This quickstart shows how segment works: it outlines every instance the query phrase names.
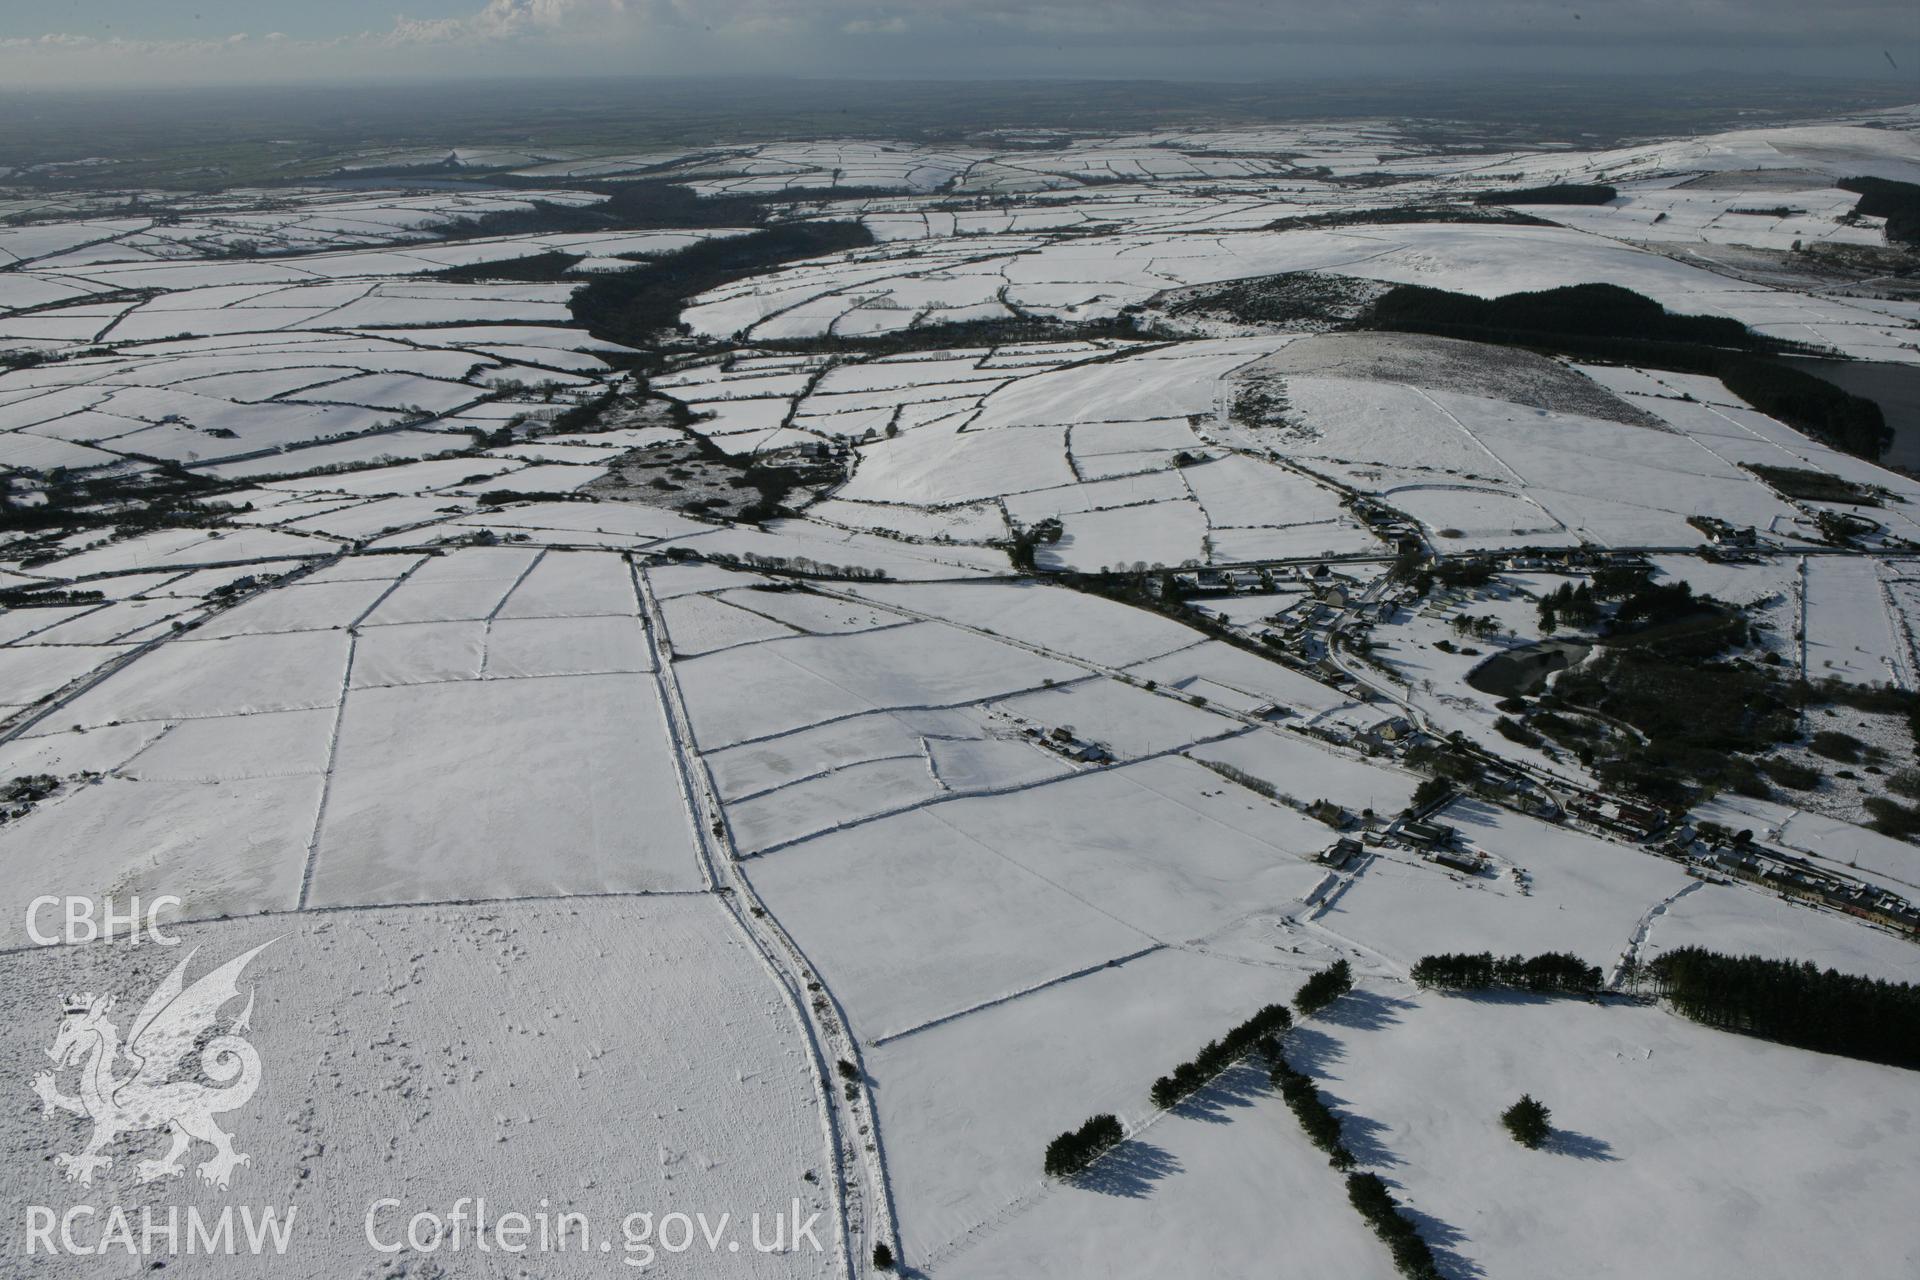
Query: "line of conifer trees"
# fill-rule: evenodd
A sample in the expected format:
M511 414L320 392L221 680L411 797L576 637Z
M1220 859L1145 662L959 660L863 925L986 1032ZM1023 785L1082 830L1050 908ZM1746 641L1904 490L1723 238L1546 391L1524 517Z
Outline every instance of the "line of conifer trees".
M1545 953L1528 958L1519 955L1500 957L1484 952L1435 954L1423 957L1412 969L1412 977L1420 987L1453 990L1507 988L1541 994L1568 995L1591 995L1602 989L1602 970L1568 953Z
M1271 1082L1280 1092L1312 1143L1329 1157L1329 1164L1342 1171L1351 1169L1357 1160L1343 1143L1340 1121L1324 1103L1311 1076L1294 1069L1277 1050L1272 1056Z
M1670 1000L1679 1013L1705 1025L1755 1035L1814 1050L1920 1070L1920 985L1897 983L1820 968L1810 963L1724 955L1695 946L1662 953L1646 968L1659 994Z
M1349 1174L1347 1181L1349 1200L1389 1247L1399 1272L1411 1280L1440 1280L1440 1275L1430 1248L1377 1174L1368 1172Z
M1302 1017L1312 1016L1336 999L1352 990L1351 967L1345 959L1339 959L1328 967L1313 974L1295 995L1294 1007Z
M1230 1030L1223 1039L1209 1042L1194 1058L1177 1066L1172 1073L1158 1078L1151 1087L1150 1097L1155 1107L1170 1107L1197 1090L1254 1047L1262 1038L1283 1033L1291 1027L1291 1016L1285 1005L1273 1004L1263 1008L1246 1021Z
M1120 1121L1113 1114L1103 1113L1091 1117L1078 1129L1062 1133L1047 1146L1043 1168L1048 1176L1063 1178L1079 1173L1101 1154L1122 1140L1124 1133Z

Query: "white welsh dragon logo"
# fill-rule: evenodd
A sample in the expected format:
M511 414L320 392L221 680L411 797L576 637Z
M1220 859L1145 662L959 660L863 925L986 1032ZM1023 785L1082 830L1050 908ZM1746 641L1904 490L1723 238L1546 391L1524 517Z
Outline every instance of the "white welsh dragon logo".
M262 1079L259 1053L239 1033L248 1030L254 1000L250 987L244 1011L220 1034L216 1025L219 1009L240 995L238 980L246 965L272 942L246 952L185 987L185 971L195 952L189 952L149 997L136 1017L124 1046L108 1016L114 998L87 993L68 998L57 1036L47 1053L62 1071L78 1065L81 1071L77 1098L58 1092L53 1071L38 1073L33 1086L49 1115L56 1108L93 1119L95 1129L81 1154L55 1156L67 1179L90 1185L95 1171L113 1164L103 1152L122 1135L162 1127L171 1131L172 1146L163 1159L140 1161L136 1169L142 1183L181 1174L181 1160L195 1139L212 1145L214 1154L196 1167L202 1180L226 1190L236 1166L249 1164L251 1158L234 1150L231 1136L216 1125L214 1115L246 1105ZM198 1046L201 1071L220 1088L195 1080L173 1078L189 1052ZM123 1054L133 1071L117 1077L114 1070Z

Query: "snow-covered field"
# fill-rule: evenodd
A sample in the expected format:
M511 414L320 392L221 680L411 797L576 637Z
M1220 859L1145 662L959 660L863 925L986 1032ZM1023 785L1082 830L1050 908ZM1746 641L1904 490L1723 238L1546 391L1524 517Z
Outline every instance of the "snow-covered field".
M1805 665L1810 677L1834 677L1859 683L1888 683L1913 687L1911 653L1886 606L1879 565L1869 559L1809 558L1803 562L1806 628Z
M1849 1256L1862 1271L1899 1270L1920 1246L1903 1204L1917 1173L1913 1146L1903 1138L1920 1098L1913 1073L1766 1044L1702 1028L1650 1008L1516 999L1452 999L1385 985L1363 988L1295 1039L1295 1065L1319 1077L1335 1109L1364 1120L1364 1143L1397 1195L1429 1224L1424 1233L1454 1275L1547 1275L1577 1258L1583 1275L1800 1277ZM1525 1092L1551 1107L1555 1132L1537 1152L1519 1146L1500 1127L1497 1116Z
M449 1212L460 1197L486 1196L493 1213L585 1213L593 1231L587 1250L539 1255L540 1275L604 1275L629 1254L621 1225L630 1213L702 1209L739 1220L738 1275L834 1276L838 1243L817 1114L820 1090L796 1016L767 978L760 959L710 898L629 896L330 913L206 924L181 931L182 946L200 948L195 970L267 943L246 975L255 993L251 1039L266 1065L250 1103L221 1117L249 1162L223 1191L194 1178L140 1184L134 1162L161 1154L166 1144L152 1131L125 1142L90 1191L96 1201L219 1212L224 1204L296 1206L292 1245L280 1259L180 1257L169 1270L311 1277L380 1274L396 1263L367 1244L366 1219L377 1200L376 1237L402 1240L414 1211ZM86 989L120 994L128 1018L176 957L155 947L131 964L112 947L69 947L10 955L0 1073L8 1094L26 1097L57 1023L61 993ZM11 1204L51 1204L68 1191L38 1152L80 1147L88 1131L82 1118L43 1118L37 1106L7 1109L0 1191ZM748 1216L790 1212L794 1196L812 1213L823 1249L764 1256L749 1248ZM459 1275L522 1275L529 1256L479 1253L468 1224L465 1251L441 1255ZM710 1259L661 1252L648 1275L712 1275ZM5 1227L8 1257L22 1258L25 1220L14 1214Z

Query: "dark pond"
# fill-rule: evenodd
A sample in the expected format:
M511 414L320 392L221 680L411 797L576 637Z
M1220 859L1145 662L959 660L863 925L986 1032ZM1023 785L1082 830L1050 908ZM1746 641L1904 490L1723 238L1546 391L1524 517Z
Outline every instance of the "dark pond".
M1827 380L1842 389L1877 402L1895 436L1883 462L1920 472L1920 365L1884 362L1842 361L1793 357L1787 363Z

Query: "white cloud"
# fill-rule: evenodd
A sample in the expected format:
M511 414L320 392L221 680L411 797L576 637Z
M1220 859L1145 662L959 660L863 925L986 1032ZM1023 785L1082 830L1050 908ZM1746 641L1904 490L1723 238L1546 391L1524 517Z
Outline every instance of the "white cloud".
M909 29L909 24L905 18L897 14L882 18L856 18L844 23L841 30L849 35L894 35L905 34Z
M539 0L489 0L482 9L461 18L419 19L398 16L391 31L366 37L383 43L488 43L514 41L557 42L612 38L628 38L687 27L693 16L676 0Z

